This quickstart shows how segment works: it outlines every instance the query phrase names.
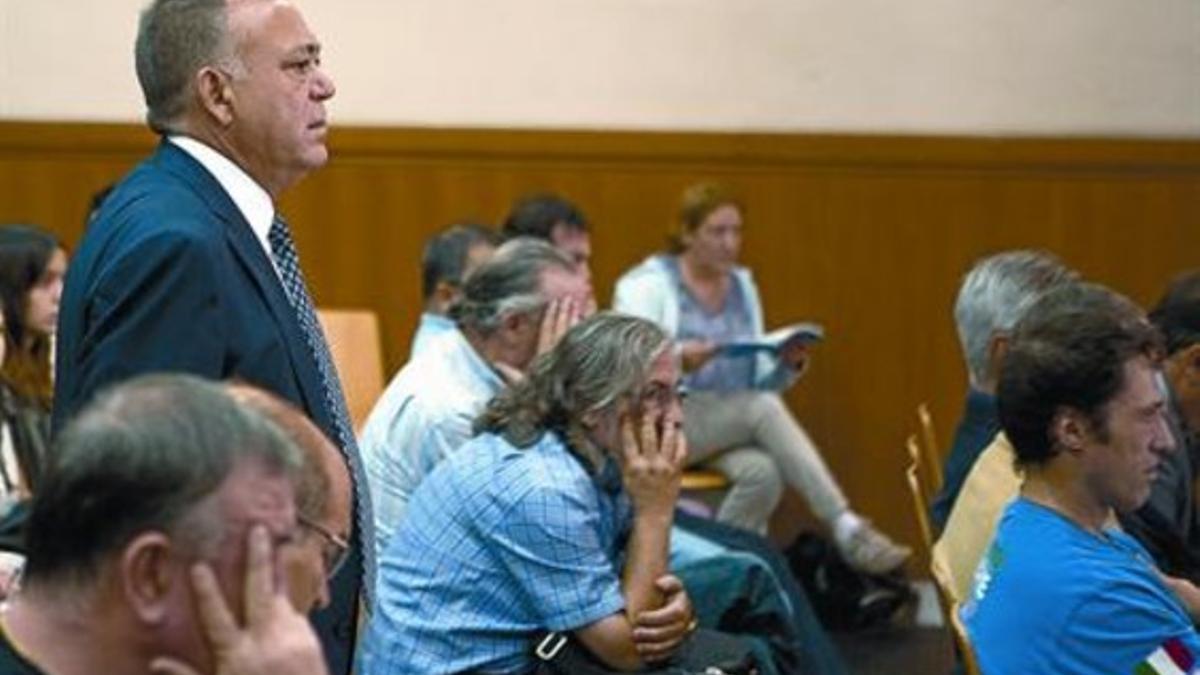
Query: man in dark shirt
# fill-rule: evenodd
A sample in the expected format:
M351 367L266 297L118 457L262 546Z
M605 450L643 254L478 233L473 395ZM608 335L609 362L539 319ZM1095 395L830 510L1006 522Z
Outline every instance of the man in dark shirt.
M965 277L956 300L954 315L968 371L969 387L965 407L944 467L945 482L931 505L932 519L938 531L944 526L964 481L979 455L1000 430L995 399L996 380L1002 360L1007 351L1011 331L1028 308L1047 291L1077 278L1076 273L1066 268L1054 255L1040 251L1020 250L999 253L980 260Z
M294 489L302 459L294 443L271 421L238 403L218 384L183 375L155 375L136 378L105 391L64 428L55 442L56 461L34 499L27 532L27 563L21 589L0 617L0 673L143 675L158 658L199 672L243 673L254 672L320 673L326 671L314 631L274 584L282 577L284 551L299 544ZM241 608L251 602L258 610L239 611L237 621L226 612L223 630L213 632L211 611L220 604ZM259 660L260 670L237 667L241 656ZM245 601L231 595L253 585L258 592ZM235 650L221 638L239 637ZM245 633L233 622L244 620L250 625ZM254 584L242 581L248 568Z

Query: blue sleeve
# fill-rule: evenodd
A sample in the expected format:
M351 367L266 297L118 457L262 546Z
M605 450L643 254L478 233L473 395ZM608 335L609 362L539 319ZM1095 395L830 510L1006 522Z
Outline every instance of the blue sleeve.
M162 371L183 371L214 378L223 375L225 335L223 314L218 289L221 285L218 257L212 242L196 234L172 229L154 233L124 251L104 272L86 303L87 332L80 347L74 394L99 391L108 385L142 373ZM76 398L63 402L74 408L86 402Z
M601 538L597 506L583 494L577 494L566 485L534 488L520 499L503 519L493 537L495 550L548 629L559 631L575 630L620 611L625 605L614 563L608 556Z
M1129 575L1110 580L1072 613L1063 627L1059 643L1061 663L1071 672L1143 672L1137 667L1155 658L1163 658L1169 652L1185 651L1192 664L1196 664L1200 649L1200 641L1188 615L1170 590L1151 576L1154 572L1147 570L1144 575ZM1181 670L1191 673L1194 665Z

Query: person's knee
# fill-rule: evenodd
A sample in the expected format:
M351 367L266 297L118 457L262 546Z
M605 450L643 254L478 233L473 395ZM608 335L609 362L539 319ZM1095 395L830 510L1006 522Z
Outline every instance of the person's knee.
M775 424L791 419L791 412L781 396L772 392L754 392L748 407L748 412L755 425L768 425Z
M736 464L728 469L727 474L735 489L747 494L752 494L755 502L763 506L768 512L772 511L782 498L784 485L778 466L772 458L764 452L741 450Z

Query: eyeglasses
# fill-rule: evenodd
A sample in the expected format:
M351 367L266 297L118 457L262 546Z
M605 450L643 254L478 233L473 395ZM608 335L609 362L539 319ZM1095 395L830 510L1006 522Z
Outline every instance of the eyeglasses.
M636 399L639 403L653 402L662 410L667 410L677 402L681 402L688 394L687 388L681 383L672 386L661 383L651 383L639 392Z
M297 520L299 524L320 535L323 541L321 549L322 560L326 573L327 578L333 578L344 564L349 554L349 542L342 537L332 532L323 526L303 516L298 515Z

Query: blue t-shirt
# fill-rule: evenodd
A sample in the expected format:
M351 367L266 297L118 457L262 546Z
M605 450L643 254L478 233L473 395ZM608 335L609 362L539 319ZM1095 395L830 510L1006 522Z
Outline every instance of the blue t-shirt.
M977 570L971 594L960 612L984 673L991 675L1089 675L1113 673L1193 673L1200 643L1190 618L1172 591L1161 582L1148 554L1134 539L1114 528L1099 535L1087 531L1057 512L1021 497L1007 507L994 539Z
M532 668L532 638L538 630L572 631L623 610L619 572L633 511L612 460L593 478L554 433L546 433L538 442L523 450L492 434L477 436L441 462L417 488L399 526L380 559L376 605L364 639L358 671L364 675L428 675L463 672L520 673Z

